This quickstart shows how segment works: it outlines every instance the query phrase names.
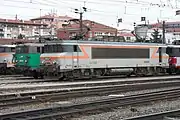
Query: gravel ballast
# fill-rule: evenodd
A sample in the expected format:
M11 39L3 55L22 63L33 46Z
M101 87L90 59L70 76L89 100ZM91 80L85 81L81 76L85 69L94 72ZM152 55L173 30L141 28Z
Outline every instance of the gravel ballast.
M23 105L12 107L7 107L0 109L0 113L2 114L3 113L15 112L23 110L29 110L43 108L54 106L64 105L79 104L83 102L90 101L92 101L104 99L115 97L116 95L118 96L122 96L120 97L126 96L138 94L153 92L163 90L171 89L173 88L173 89L176 87L170 87L168 88L155 89L149 90L135 91L123 93L113 94L114 95L101 96L87 97L75 98L64 101L51 102L47 103L36 104L28 105ZM180 103L180 100L179 101Z
M167 111L169 110L180 109L180 99L175 99L171 101L169 101L165 100L157 102L152 102L146 105L136 106L132 106L120 107L112 109L111 110L111 111L99 114L92 115L88 116L79 116L79 118L72 118L69 120L118 120L130 117L138 116L143 115L150 114L154 113ZM0 114L4 114L7 113L20 111L27 110L31 110L41 108L53 107L61 104L69 104L72 102L64 101L60 101L62 102L50 103L45 103L30 105L20 106L8 108L1 108L0 110ZM89 99L93 99L93 100L95 99L91 98ZM132 111L132 109L134 110L136 111Z
M135 106L117 107L119 108L114 109L110 112L107 112L99 114L87 116L83 116L78 118L73 118L70 120L118 120L131 117L145 115L154 113L163 112L171 110L180 109L180 99L176 100L170 101L165 100L158 102L152 102L147 105Z

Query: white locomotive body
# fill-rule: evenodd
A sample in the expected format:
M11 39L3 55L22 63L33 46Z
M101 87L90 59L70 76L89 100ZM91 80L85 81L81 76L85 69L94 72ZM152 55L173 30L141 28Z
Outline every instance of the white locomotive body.
M169 66L168 60L169 56L166 52L167 45L157 44L129 43L109 42L87 41L61 41L63 42L46 43L44 49L45 53L41 54L41 59L42 65L41 70L45 73L49 73L57 75L66 76L66 77L73 76L101 76L106 74L109 75L112 73L117 73L121 74L121 71L125 70L132 71L128 73L130 74L140 75L155 74L161 72L166 72L166 70Z

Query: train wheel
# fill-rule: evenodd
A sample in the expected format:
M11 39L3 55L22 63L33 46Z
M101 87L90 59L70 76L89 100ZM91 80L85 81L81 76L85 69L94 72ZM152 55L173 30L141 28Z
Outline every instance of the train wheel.
M66 72L64 73L62 78L61 79L65 81L66 80L74 80L74 75L73 77L72 71L68 71L70 72Z
M148 69L146 68L141 68L141 72L142 76L147 76L148 74Z
M156 71L157 74L159 74L163 73L163 68L157 68Z
M92 75L91 70L85 70L84 73L84 77L88 77L90 80L92 77Z
M4 75L8 74L7 73L7 68L3 68L5 67L1 68L1 72L0 73Z
M103 73L101 69L95 69L94 71L94 75L95 77L99 77L103 75Z
M40 79L44 79L44 75L42 73L38 73L40 74Z
M12 75L15 74L15 69L12 67L8 69L8 73Z
M172 75L174 72L175 71L171 68L168 68L167 71L169 75Z
M33 75L34 79L38 79L38 73L35 71L33 71Z
M81 71L79 70L73 70L73 73L72 74L74 78L78 78L81 79L82 75Z
M137 77L141 77L145 75L143 73L142 70L143 72L142 68L136 68L134 69L134 73Z
M156 76L157 74L156 68L152 67L150 68L149 69L149 74L153 75L151 76Z

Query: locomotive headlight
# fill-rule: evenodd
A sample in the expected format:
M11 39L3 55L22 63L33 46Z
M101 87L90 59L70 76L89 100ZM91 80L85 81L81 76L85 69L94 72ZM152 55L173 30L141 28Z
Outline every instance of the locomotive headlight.
M27 63L27 60L25 60L25 63Z
M53 64L56 64L58 62L55 60L54 59Z
M44 64L45 62L45 60L42 60L41 63Z
M4 61L6 64L7 61L5 57Z

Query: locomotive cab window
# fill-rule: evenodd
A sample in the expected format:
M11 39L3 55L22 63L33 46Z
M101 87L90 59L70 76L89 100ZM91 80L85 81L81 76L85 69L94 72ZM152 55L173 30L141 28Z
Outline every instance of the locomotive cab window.
M4 47L0 47L0 53L1 53L5 52L5 48Z
M24 46L26 45L22 46L17 46L16 49L16 53L28 53L29 51L29 50L28 46Z
M171 54L172 52L172 48L168 47L167 46L166 52L167 54Z
M73 46L74 52L77 52L77 45L75 45Z
M41 52L40 47L37 47L37 53L40 53Z
M7 52L15 52L15 48L11 47L0 47L0 53Z
M178 48L172 47L168 47L167 50L167 54L171 57L180 57L180 49Z
M58 53L63 51L63 49L61 45L45 45L44 48L44 53Z
M42 47L42 53L44 53L44 47Z
M11 50L11 52L15 52L15 47L12 47Z
M78 45L64 45L56 44L54 45L45 45L44 48L44 52L47 53L55 53L70 52L80 52L81 51Z

